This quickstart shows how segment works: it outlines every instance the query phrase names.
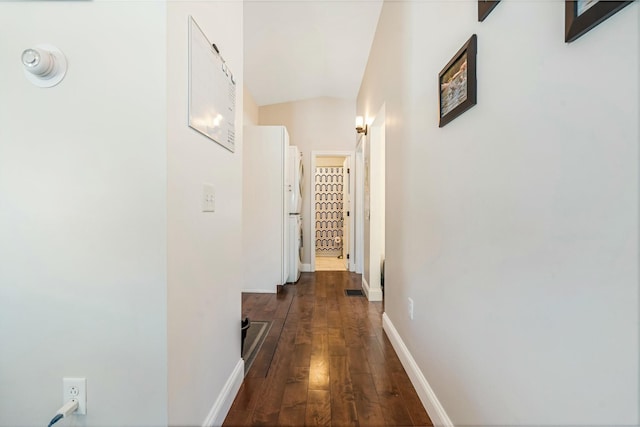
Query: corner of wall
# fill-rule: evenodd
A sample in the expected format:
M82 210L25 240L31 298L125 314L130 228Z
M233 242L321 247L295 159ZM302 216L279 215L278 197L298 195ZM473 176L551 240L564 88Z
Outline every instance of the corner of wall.
M383 314L383 328L392 344L416 391L434 426L449 427L454 427L453 423L450 419L424 375L385 311Z
M243 87L243 126L250 125L254 126L259 124L259 108L254 99L253 96L245 84Z
M201 427L213 427L222 425L242 384L244 377L244 360L240 359L224 385Z
M369 301L382 301L383 299L382 290L378 288L379 289L373 289L369 284L365 278L363 273L362 280L362 284L363 290Z

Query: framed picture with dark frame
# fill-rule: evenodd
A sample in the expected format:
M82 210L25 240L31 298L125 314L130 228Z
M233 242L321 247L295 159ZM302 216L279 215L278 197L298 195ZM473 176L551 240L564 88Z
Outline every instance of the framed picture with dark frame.
M439 110L440 114L439 127L442 127L469 109L477 103L476 57L477 55L477 36L474 34L460 49L443 69L439 74Z
M478 21L481 22L487 17L492 10L496 7L500 0L478 0Z
M565 0L565 42L569 43L575 40L629 4L633 3L633 1L576 0Z

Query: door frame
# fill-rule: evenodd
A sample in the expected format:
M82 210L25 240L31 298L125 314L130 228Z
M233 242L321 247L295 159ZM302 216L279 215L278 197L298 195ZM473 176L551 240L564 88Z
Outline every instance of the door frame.
M355 195L351 197L354 202L355 239L354 244L355 256L354 254L355 272L362 275L364 271L364 193L364 143L365 135L360 134L356 144L355 157L355 163L354 167L355 173Z
M315 263L316 259L315 250L315 189L314 180L316 165L316 157L344 157L348 158L351 171L353 172L354 167L355 153L352 151L337 151L323 150L319 151L313 150L311 154L310 188L310 214L308 230L310 238L310 271L315 273ZM354 173L349 173L349 184L351 191L349 207L350 216L348 217L349 225L349 231L348 254L350 255L348 265L348 271L355 271L354 254L353 247L354 249L354 187L355 182L354 177Z

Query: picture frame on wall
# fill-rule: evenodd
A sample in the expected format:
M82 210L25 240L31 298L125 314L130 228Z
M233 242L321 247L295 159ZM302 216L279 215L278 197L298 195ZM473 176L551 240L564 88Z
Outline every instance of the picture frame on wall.
M478 0L478 21L481 22L487 17L492 10L496 7L500 0Z
M565 0L565 42L569 43L577 39L608 18L633 2L634 1L580 0Z
M477 103L477 90L476 67L477 45L477 36L475 33L458 51L442 70L439 74L439 110L440 114L439 123L439 128L444 126L469 109Z

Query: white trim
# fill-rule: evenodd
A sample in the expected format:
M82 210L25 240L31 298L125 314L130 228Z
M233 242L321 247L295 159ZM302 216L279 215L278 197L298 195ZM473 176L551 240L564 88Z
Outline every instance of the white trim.
M311 170L309 174L311 178L310 193L309 199L310 217L308 227L308 231L310 238L310 268L308 271L315 272L315 237L315 208L314 198L315 194L315 187L313 184L313 177L315 176L316 160L317 157L347 157L349 160L349 167L355 171L355 151L321 151L313 150L311 153ZM354 233L355 223L354 219L356 215L349 215L350 224L349 247L348 254L354 254L354 243L355 237ZM350 212L354 212L354 188L355 183L354 178L355 173L351 173L350 177L351 199L349 209ZM353 267L350 262L348 268Z
M304 264L301 264L301 272L312 272L311 266L310 262L309 264L302 263Z
M383 328L392 344L418 395L431 420L435 426L450 427L454 427L454 425L448 416L428 382L391 321L385 312L382 317L383 319Z
M273 294L277 293L277 289L270 290L260 289L242 289L241 293L262 293Z
M362 287L364 292L368 299L368 301L382 301L383 297L381 289L372 289L369 285L364 276L363 274L362 276Z
M354 264L354 271L359 274L363 274L364 256L364 212L363 214L364 199L363 195L364 189L364 181L363 177L364 171L364 164L363 141L365 137L362 133L359 136L355 151L354 178L354 195L352 198L354 201L354 218L355 228L354 253L352 256Z
M223 388L202 425L204 427L210 427L221 426L223 423L242 384L244 377L244 360L240 359L236 365L233 371L223 387Z

